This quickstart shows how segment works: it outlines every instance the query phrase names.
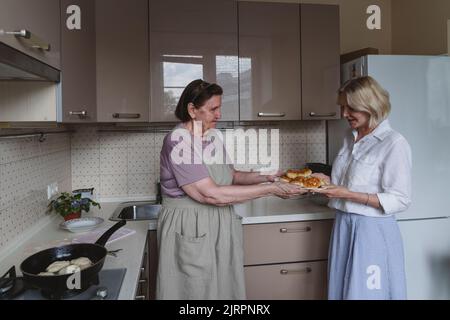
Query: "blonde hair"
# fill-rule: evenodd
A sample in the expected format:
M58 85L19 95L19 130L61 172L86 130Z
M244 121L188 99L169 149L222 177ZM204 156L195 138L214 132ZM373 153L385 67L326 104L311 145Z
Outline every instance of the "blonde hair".
M348 106L357 111L368 113L370 117L369 120L369 127L373 128L387 118L391 109L391 105L389 99L389 93L379 85L376 80L369 76L365 76L349 80L340 87L338 91L338 104L342 104L343 100L347 102Z

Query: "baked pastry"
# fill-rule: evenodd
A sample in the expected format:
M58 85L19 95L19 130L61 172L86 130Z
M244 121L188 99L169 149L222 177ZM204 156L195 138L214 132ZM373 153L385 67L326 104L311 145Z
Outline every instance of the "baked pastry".
M291 183L297 185L302 186L300 187L304 187L304 182L306 178L299 176L301 177L298 177L292 180Z
M315 177L309 177L304 179L303 184L305 188L318 188L322 186L323 185L323 181L319 178Z
M308 177L312 174L312 170L308 168L304 168L304 169L299 170L298 176L304 177Z
M286 176L292 179L294 179L298 177L307 177L311 175L312 173L311 169L307 168L304 168L299 170L297 169L291 169L286 172Z
M279 178L281 182L290 183L292 179L291 179L285 175L284 175Z

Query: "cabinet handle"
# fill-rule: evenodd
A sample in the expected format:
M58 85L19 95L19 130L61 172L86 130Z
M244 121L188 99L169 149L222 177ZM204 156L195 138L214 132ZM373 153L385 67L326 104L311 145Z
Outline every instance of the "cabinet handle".
M304 232L308 232L312 230L313 229L309 226L308 226L304 228L291 229L283 228L280 229L280 233L289 233Z
M83 110L81 111L69 111L69 115L72 116L76 115L80 117L78 118L83 118L87 117L87 111Z
M280 274L284 275L293 274L304 273L308 273L312 272L312 269L310 267L306 267L306 268L295 270L290 270L284 269L280 270Z
M140 296L135 296L135 300L145 300L146 298L146 296L142 295L138 295Z
M31 43L31 47L35 49L39 49L47 51L50 51L50 44L46 43L41 39L29 31L25 29L20 29L22 30L14 31L2 31L1 30L0 35L6 34L7 35L13 35L18 38L20 37L26 39Z
M112 116L113 118L130 119L140 118L142 116L138 113L113 113Z
M138 283L146 283L147 281L147 279L140 279L139 278Z
M336 116L337 113L335 112L323 114L318 114L314 112L310 112L309 115L312 117L331 117Z
M285 113L266 113L260 112L259 114L258 112L258 117L284 117L285 115Z

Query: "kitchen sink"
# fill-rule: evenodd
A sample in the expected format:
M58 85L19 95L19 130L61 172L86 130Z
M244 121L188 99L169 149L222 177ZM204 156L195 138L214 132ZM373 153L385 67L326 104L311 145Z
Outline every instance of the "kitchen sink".
M133 221L150 220L154 220L158 219L158 216L161 209L161 204L154 202L150 202L127 202L119 204L118 206L110 218L110 220L116 221L121 220Z

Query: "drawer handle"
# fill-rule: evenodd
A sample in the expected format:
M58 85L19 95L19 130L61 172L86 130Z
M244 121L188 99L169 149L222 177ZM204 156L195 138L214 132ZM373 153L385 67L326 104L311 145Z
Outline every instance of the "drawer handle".
M83 118L87 117L87 112L86 110L83 110L79 111L69 111L69 115L72 116L79 116L79 118Z
M135 296L135 300L146 300L146 296L142 295L137 295L139 296Z
M268 113L260 112L259 114L258 112L258 117L284 117L285 115L285 113Z
M139 279L138 283L146 283L147 281L147 279Z
M18 38L20 37L28 40L31 45L32 48L37 49L48 51L50 51L50 44L46 43L38 37L29 31L25 29L20 29L22 30L14 31L5 31L1 30L0 35L6 34L7 35L13 35Z
M131 119L140 118L141 115L138 113L113 113L112 116L114 118Z
M310 273L312 272L312 268L308 267L305 268L296 270L290 270L284 269L280 270L280 274L284 275L293 274L306 273Z
M304 232L308 232L312 230L313 229L309 226L308 226L304 228L290 229L286 228L282 228L280 229L280 233L289 233Z
M336 112L329 113L323 114L318 114L314 112L310 112L309 115L312 117L331 117L336 116Z

